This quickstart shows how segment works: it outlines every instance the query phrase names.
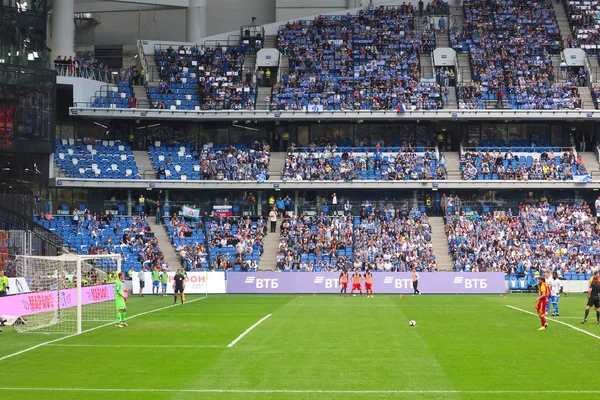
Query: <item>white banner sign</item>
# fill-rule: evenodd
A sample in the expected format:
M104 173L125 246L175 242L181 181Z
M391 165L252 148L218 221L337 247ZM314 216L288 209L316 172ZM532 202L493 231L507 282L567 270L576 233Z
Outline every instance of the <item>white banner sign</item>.
M319 104L314 104L310 103L312 104L307 104L306 109L307 112L323 112L324 110L324 109L323 105Z
M225 276L223 272L187 272L187 276L185 280L185 286L184 293L189 294L220 293L226 293ZM151 295L153 286L152 275L150 272L145 272L145 284L142 294ZM167 294L174 294L173 285L173 279L175 272L168 272ZM136 272L133 277L133 286L132 295L139 295L140 283ZM159 293L162 293L162 282L159 282Z
M9 284L9 288L7 292L8 295L11 295L27 293L31 292L31 291L27 282L25 278L23 277L19 277L17 278L8 278Z

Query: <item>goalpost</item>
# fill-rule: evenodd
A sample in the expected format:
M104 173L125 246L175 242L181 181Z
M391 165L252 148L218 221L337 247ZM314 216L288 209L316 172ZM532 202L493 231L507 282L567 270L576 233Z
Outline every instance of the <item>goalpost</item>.
M84 329L105 324L115 319L114 296L114 282L121 271L121 255L116 254L108 255L66 255L55 257L27 256L17 256L17 277L24 281L26 287L23 293L15 296L12 309L2 311L19 318L19 323L15 324L15 329L20 333L42 333L79 334Z

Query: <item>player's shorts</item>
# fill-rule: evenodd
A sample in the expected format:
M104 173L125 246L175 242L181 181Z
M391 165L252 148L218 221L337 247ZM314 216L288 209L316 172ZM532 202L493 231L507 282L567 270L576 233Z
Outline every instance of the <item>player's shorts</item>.
M142 290L145 286L145 281L141 280L139 282L139 286Z
M560 296L550 296L550 303L554 304L557 303L558 303L559 297Z
M159 287L159 281L157 280L158 281L153 281L153 286L155 287Z
M179 293L183 293L183 287L178 287L176 286L174 290L175 295L176 294Z
M372 284L370 283L365 283L365 289L368 290L372 290Z
M359 282L358 284L353 284L352 289L353 290L361 290L361 286Z
M341 286L343 289L347 289L348 285L348 284L347 282L343 282L342 281Z
M126 308L126 304L124 300L125 299L118 298L120 299L115 299L115 303L116 309L117 310L125 309Z
M162 285L161 285L163 289L166 289L167 285L167 283L162 283Z
M545 314L547 305L547 301L548 300L544 299L539 301L538 300L537 309L538 314Z
M588 301L587 306L591 307L600 308L600 297L596 296L591 296Z
M0 296L7 296L7 292L6 290L2 290L1 292L0 290Z

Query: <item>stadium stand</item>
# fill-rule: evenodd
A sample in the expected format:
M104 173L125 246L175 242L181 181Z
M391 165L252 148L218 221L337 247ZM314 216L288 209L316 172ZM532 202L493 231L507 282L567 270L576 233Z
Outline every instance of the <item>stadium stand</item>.
M56 165L60 167L67 177L76 178L121 179L140 179L140 175L132 152L130 146L126 143L119 141L105 141L85 142L79 139L76 143L73 139L57 140L54 158Z
M97 96L93 97L91 106L97 108L117 108L121 109L126 108L135 108L135 100L132 94L131 85L129 81L120 81L117 85L109 86L107 90L106 96Z
M600 2L597 0L563 0L563 2L572 31L568 38L568 43L569 47L574 47L582 49L589 53L597 53L600 36L600 25L598 22L597 16L600 11Z
M287 155L282 179L301 181L301 180L422 180L446 179L447 175L446 168L441 162L436 149L420 147L382 147L378 145L374 147L337 147L329 146L325 147L291 148Z
M589 279L592 271L600 260L600 248L595 239L599 233L597 225L590 223L594 218L587 203L561 204L552 207L547 201L534 204L523 204L514 212L510 209L503 212L491 213L485 206L482 215L467 208L461 212L455 212L449 207L445 220L449 243L449 248L454 260L456 271L500 271L510 274L530 274L545 270L556 271L567 280Z
M34 221L61 237L64 245L77 254L122 254L122 270L127 271L132 267L138 272L144 266L153 267L163 262L163 255L153 234L145 219L115 216L108 214L104 216L93 213L86 209L85 204L74 210L72 216L54 216L43 213L40 217L35 217ZM104 268L116 269L116 265L105 264ZM63 210L69 211L67 205L62 205Z
M421 82L419 54L424 50L431 51L435 46L435 30L426 30L422 33L414 32L414 10L409 4L398 7L383 7L359 11L357 15L329 16L320 16L311 21L302 20L282 26L279 31L278 48L283 54L289 56L289 70L282 73L280 81L271 96L271 110L323 109L331 110L442 109L443 105L440 85L432 82Z
M267 230L266 220L262 217L255 218L223 217L208 217L205 222L206 226L206 230L210 238L209 249L212 270L255 271L259 270L259 265L260 257L263 252L263 238L266 234Z
M207 244L205 234L205 226L202 219L196 221L186 220L175 215L171 218L165 216L164 221L172 243L175 247L181 262L185 269L190 271L199 270L209 270L208 261Z
M561 153L561 148L547 147L478 147L471 150L466 150L461 154L460 163L463 180L574 180L576 176L588 176L582 157L577 155L572 148Z
M270 149L268 145L255 141L251 146L240 144L204 144L197 150L197 143L181 143L169 145L157 141L154 146L149 146L149 155L157 174L157 179L174 180L254 180L263 181L268 178L267 173L270 157Z
M433 249L430 224L427 215L421 210L415 208L411 210L404 204L397 208L384 206L382 210L365 204L361 209L361 217L354 217L354 267L364 269L368 268L377 271L408 271L412 270L433 272L437 270L437 264Z
M555 72L552 65L551 54L557 54L562 48L561 37L551 0L538 2L529 0L485 1L466 0L464 4L465 22L462 33L454 31L451 35L451 44L455 50L469 52L472 77L474 81L480 83L472 88L460 88L457 92L460 104L465 108L484 108L484 101L497 101L497 106L504 107L505 100L509 109L573 109L582 107L576 82L561 84L555 83Z
M182 46L176 48L170 46L164 50L156 48L154 56L162 81L158 88L149 88L149 97L153 108L162 109L195 110L254 110L256 97L256 88L252 80L244 76L244 54L246 50L237 46L222 46L218 45L214 47L196 46Z
M353 219L349 216L331 216L322 211L319 215L309 216L303 213L292 217L286 214L281 223L281 231L278 255L276 261L276 268L280 271L307 271L311 272L332 271L351 268L353 253Z

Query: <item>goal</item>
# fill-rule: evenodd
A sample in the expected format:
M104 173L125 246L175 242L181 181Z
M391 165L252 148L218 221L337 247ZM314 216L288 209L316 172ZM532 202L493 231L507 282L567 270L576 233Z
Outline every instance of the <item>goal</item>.
M114 298L114 281L121 270L121 255L66 255L55 257L17 256L17 278L26 283L23 293L15 296L14 308L3 311L19 318L20 323L14 326L19 333L40 333L79 334L82 330L104 325L115 319Z

